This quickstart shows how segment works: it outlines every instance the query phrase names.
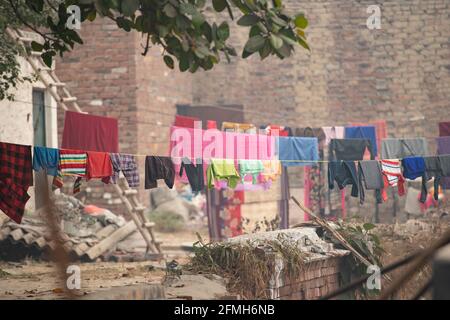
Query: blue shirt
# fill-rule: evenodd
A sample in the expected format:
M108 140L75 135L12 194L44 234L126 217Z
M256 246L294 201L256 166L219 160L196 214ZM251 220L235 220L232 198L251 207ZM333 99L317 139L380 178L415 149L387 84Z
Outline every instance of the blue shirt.
M33 168L36 172L42 169L47 169L47 174L52 176L56 176L57 174L59 162L59 150L57 149L42 147L35 146L33 154Z
M403 176L408 179L413 180L424 175L425 173L425 161L423 157L407 157L402 160L403 172Z
M278 151L279 159L282 163L283 166L303 166L315 164L315 162L293 161L283 161L286 160L308 160L315 161L319 160L318 143L318 138L314 137L277 137Z

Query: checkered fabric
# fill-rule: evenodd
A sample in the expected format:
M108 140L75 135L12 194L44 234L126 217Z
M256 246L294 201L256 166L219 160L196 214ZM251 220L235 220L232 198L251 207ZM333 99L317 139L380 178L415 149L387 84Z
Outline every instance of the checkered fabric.
M130 187L139 187L140 182L138 168L134 156L125 154L112 153L110 154L113 167L113 174L111 178L113 183L117 183L119 176L120 171L122 171Z
M0 209L7 215L16 222L20 223L22 219L27 201L29 200L29 196L27 193L28 188L33 184L32 165L32 155L30 146L19 145L0 142Z

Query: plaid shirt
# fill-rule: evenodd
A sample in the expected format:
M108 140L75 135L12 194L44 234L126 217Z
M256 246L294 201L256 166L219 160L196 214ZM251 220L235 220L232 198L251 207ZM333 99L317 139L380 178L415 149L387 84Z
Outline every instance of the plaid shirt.
M114 153L111 153L110 155L113 167L113 174L111 178L113 183L117 183L119 177L120 171L122 171L130 187L139 187L140 183L138 168L134 156L130 155Z
M33 185L32 164L31 147L21 145L5 143L0 142L0 209L7 215L16 222L20 223L24 213L26 202L28 201L29 197L27 190L29 186Z

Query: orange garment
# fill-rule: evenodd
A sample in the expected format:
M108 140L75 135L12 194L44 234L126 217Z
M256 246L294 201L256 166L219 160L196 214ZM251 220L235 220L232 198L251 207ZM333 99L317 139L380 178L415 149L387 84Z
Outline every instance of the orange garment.
M282 170L281 166L281 162L278 160L262 160L263 165L264 169L262 173L261 174L261 178L262 182L268 182L269 180L274 181L281 175Z
M86 176L88 180L95 178L101 178L103 182L108 183L113 173L113 169L111 159L109 153L91 151L87 151L87 161L86 168L87 174Z

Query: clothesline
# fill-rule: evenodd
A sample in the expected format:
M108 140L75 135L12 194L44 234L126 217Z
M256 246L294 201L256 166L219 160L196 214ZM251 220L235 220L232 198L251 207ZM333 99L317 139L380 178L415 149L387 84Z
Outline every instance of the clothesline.
M127 121L127 123L136 123L141 124L156 125L161 126L162 124L157 122L141 121ZM245 113L254 113L259 115L263 114L268 116L271 118L275 115L270 113L264 112L254 112L246 110ZM159 111L152 110L152 112L155 112L161 115L163 115L173 117L177 115L176 113L167 113ZM219 106L211 106L209 107L214 108L226 110L232 110L232 108L223 107ZM41 106L51 109L58 109L60 108L44 104L38 104ZM14 101L25 103L32 105L34 105L33 103L28 101L15 99ZM435 141L436 137L422 137L430 141ZM346 125L333 125L331 126L320 126L323 127L335 127L337 126L346 127ZM397 139L406 139L409 137L401 137ZM169 127L172 125L166 125L163 127ZM391 137L393 138L397 138L398 137ZM279 118L283 118L283 115L282 117Z
M367 159L349 160L281 160L277 158L273 159L268 159L260 160L262 159L231 158L209 157L210 158L198 157L194 157L190 158L186 156L170 156L160 155L142 154L138 154L122 152L116 152L122 155L132 156L137 157L146 157L150 156L161 157L169 157L173 159L194 159L209 160L214 159L237 160L250 160L273 161L289 162L298 163L327 163L339 161L357 162L366 160ZM66 150L71 150L64 148L57 148L35 145L30 145L18 144L16 145L35 147L41 147L53 149ZM96 150L79 150L77 151L94 152L99 152ZM430 157L434 157L437 155L427 155L423 156L419 156L425 158ZM391 159L373 159L378 161L387 160L393 160ZM450 156L450 154L439 154L439 156ZM397 158L394 160L402 160L406 158L404 158ZM418 155L412 155L407 157L415 157ZM114 152L104 152L107 153L116 153ZM11 143L9 142L3 142L6 143Z

